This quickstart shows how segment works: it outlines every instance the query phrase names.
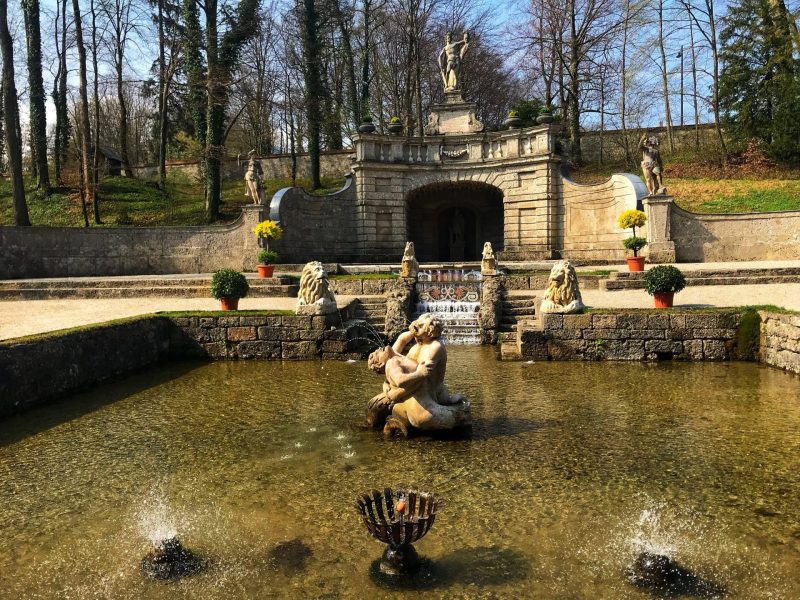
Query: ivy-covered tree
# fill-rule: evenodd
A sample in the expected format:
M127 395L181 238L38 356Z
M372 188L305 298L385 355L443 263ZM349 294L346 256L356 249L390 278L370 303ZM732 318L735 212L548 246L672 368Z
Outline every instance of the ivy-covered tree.
M218 220L220 213L221 183L221 160L224 154L225 120L232 77L242 45L257 32L257 20L259 0L241 0L235 10L229 10L217 0L205 0L201 5L205 18L206 82L207 105L206 110L206 132L203 173L205 181L206 201L206 216L209 221ZM223 19L224 34L220 32L219 16Z
M50 195L50 183L47 156L47 140L45 104L45 93L42 72L42 61L39 0L22 0L22 5L26 31L29 92L30 129L32 143L31 147L38 180L38 188L45 195Z
M314 0L303 0L303 4L301 16L302 42L304 65L304 73L306 92L306 110L308 126L308 148L312 185L313 190L321 187L320 170L320 135L322 115L322 98L323 90L320 67L320 59L319 50L320 42L318 33L319 23L319 15Z
M750 140L763 140L768 153L776 158L787 160L800 160L800 112L796 109L800 101L800 60L793 55L792 30L785 11L780 11L772 0L737 0L729 5L721 36L722 47L721 56L723 64L720 79L720 107L724 117L726 131L732 140L742 146Z

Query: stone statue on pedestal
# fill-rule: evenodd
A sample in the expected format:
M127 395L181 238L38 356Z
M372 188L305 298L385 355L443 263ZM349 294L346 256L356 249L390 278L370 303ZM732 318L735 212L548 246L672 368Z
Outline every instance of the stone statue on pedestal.
M254 149L247 153L249 158L245 174L246 195L252 198L254 204L264 204L263 171L261 161L255 158L256 154Z
M329 281L323 265L318 261L312 261L305 265L301 275L296 312L299 315L325 315L337 312L337 305L335 295L329 287Z
M659 149L659 140L657 136L648 136L646 133L641 136L639 143L639 149L643 152L641 164L646 186L650 196L659 195L666 195L667 191L663 184L662 174L663 170L663 165Z
M459 89L461 69L461 63L469 45L469 34L465 32L462 40L455 42L451 42L451 35L448 33L445 38L445 44L440 53L438 60L442 79L444 86L445 92L455 91Z
M481 275L497 275L496 263L496 259L494 255L491 243L487 241L484 245L481 264Z
M402 258L400 276L404 278L416 278L419 271L419 264L415 257L415 251L414 242L410 241L406 243L404 254Z
M539 309L543 313L559 313L563 314L580 313L584 308L579 288L577 275L575 269L570 262L561 260L554 265L549 276L548 288Z

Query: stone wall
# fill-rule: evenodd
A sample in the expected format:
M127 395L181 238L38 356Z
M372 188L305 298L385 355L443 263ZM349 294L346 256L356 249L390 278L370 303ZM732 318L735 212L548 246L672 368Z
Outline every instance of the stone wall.
M355 152L351 149L323 151L320 157L320 169L323 176L339 177L349 173L352 158ZM265 179L291 179L291 154L275 154L260 157ZM199 178L199 161L172 161L167 163L167 173L179 173L191 178ZM247 160L244 156L240 162L235 159L227 159L222 162L222 176L229 179L234 178L243 178ZM310 163L307 153L299 153L297 157L297 178L310 179ZM157 176L158 170L157 165L140 165L132 167L135 177L153 178Z
M272 198L270 204L270 218L280 223L284 230L281 239L271 243L270 247L278 252L283 262L302 263L313 260L322 260L326 262L358 262L363 252L357 243L360 233L359 211L355 196L352 178L348 177L343 189L335 193L323 196L311 196L298 187L280 189Z
M759 313L761 317L761 329L760 360L766 364L800 374L800 315L775 313L763 311Z
M170 318L169 355L180 357L190 356L217 359L345 359L362 357L361 341L354 338L367 336L355 325L337 329L332 327L341 326L342 317L337 313L328 316L276 315L238 315L234 313L229 316L191 316Z
M670 211L670 233L675 245L676 260L683 262L778 260L800 259L800 211L787 211L764 213L724 214L695 214L672 205Z
M253 359L327 359L341 360L364 357L373 347L364 347L363 341L369 334L356 322L348 322L342 328L339 313L327 317L257 314L234 313L220 317L213 313L171 317L150 315L119 322L0 342L0 418L63 397L107 379L123 376L170 358ZM351 307L342 310L344 320L348 320Z
M629 231L620 229L617 225L617 219L623 211L640 207L641 201L648 193L639 177L627 174L615 174L606 182L593 185L579 185L566 178L561 178L561 195L563 199L563 210L562 256L573 260L602 258L616 260L624 260L626 252L622 241L630 235Z
M167 354L169 343L168 323L165 319L142 317L124 322L34 337L16 342L12 340L0 344L0 417L26 410L32 407L64 396L110 378L122 376L156 363Z
M143 228L125 227L103 228L39 227L0 227L0 279L186 273L206 273L225 267L254 271L258 247L257 240L251 231L262 217L263 206L244 207L241 217L229 225L198 227L151 227Z
M726 360L746 357L738 355L737 331L741 317L741 311L686 312L685 313L633 311L597 312L574 315L543 314L540 330L519 330L518 335L519 350L522 358L562 360Z

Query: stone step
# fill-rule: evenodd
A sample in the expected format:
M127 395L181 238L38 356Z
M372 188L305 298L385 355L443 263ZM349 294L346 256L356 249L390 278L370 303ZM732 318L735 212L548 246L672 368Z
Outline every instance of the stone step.
M739 277L756 276L760 277L785 276L800 276L800 267L785 267L763 268L755 267L751 268L703 269L694 270L685 272L685 276L695 278L724 277ZM642 272L619 271L610 274L609 279L643 279L646 271ZM680 264L677 265L680 269Z
M504 305L502 312L504 316L523 316L528 315L532 316L535 315L535 306L513 307Z
M58 299L97 299L153 297L196 298L210 297L210 285L203 286L109 287L52 288L12 289L0 289L0 300L35 300ZM250 286L248 297L295 297L298 292L298 285L282 285L264 286Z
M800 283L800 275L750 276L729 276L695 277L695 272L685 273L687 286L735 285L758 285L784 283ZM606 291L644 289L644 277L609 279L600 281L600 289Z
M500 350L501 360L521 360L522 356L516 342L503 342L500 346Z

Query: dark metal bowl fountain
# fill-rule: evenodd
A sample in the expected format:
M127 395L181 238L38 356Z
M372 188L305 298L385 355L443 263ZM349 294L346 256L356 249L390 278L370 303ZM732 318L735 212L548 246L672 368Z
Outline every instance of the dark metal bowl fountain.
M203 569L203 561L183 546L176 536L157 542L152 549L142 560L141 566L144 573L152 579L168 580L195 574Z
M395 490L386 487L382 493L376 490L357 499L356 506L371 536L387 545L380 562L380 572L389 575L412 574L419 566L419 558L412 544L424 537L433 525L435 519L439 501L434 495L416 490L403 488Z

